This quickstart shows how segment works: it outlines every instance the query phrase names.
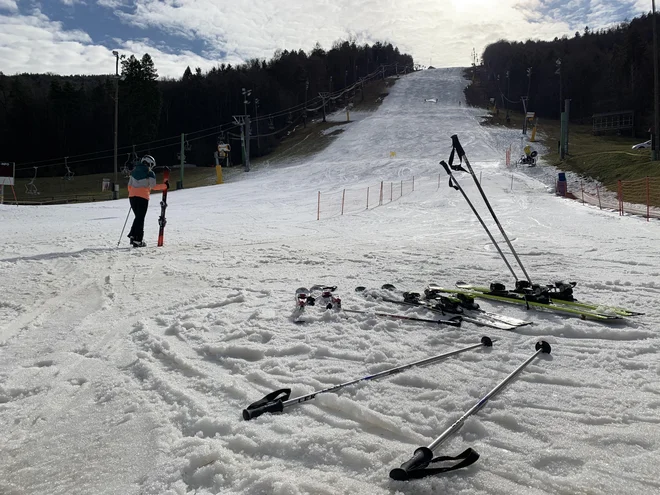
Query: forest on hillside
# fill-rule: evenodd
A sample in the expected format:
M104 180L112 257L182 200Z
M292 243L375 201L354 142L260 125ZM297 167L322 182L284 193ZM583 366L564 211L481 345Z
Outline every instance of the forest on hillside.
M570 38L566 36L549 41L510 42L502 40L487 46L482 55L482 65L475 69L480 74L479 83L471 86L466 93L470 102L486 105L492 97L499 107L523 111L521 98L528 96L528 109L540 117L559 119L560 99L570 99L570 117L573 122L590 123L593 114L633 110L637 130L641 135L647 132L653 121L654 92L653 33L653 15L642 16L607 29L592 31L587 27Z
M233 115L251 114L251 153L253 157L268 153L293 127L322 114L324 101L328 112L336 105L346 105L361 87L374 79L413 70L413 59L390 44L381 43L358 45L353 41L337 41L327 52L318 43L311 52L278 50L270 60L251 60L239 66L220 64L207 73L188 67L177 80L159 78L156 64L148 54L138 58L131 56L120 60L119 76L60 76L52 74L24 74L9 76L0 73L0 161L16 162L17 177L31 177L37 166L39 176L64 175L66 163L76 175L112 171L114 166L115 91L118 91L118 167L122 168L133 148L139 154L152 153L159 164L172 165L179 162L180 134L185 133L185 156L188 163L213 165L213 152L221 140L232 145L232 162L241 162L240 129L234 122Z

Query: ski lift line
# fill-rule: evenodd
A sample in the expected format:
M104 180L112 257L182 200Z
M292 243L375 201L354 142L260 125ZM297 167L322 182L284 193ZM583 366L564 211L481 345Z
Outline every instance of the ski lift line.
M146 146L146 150L151 150L160 149L170 146L179 145L180 141L180 134L177 135L141 143L134 145L137 147L142 147ZM309 104L321 99L317 96L308 101L280 111L272 114L265 115L253 120L252 122L260 122L267 119L285 115L298 109L306 108ZM50 167L62 165L64 163L58 158L47 159L17 164L15 169L20 171L35 165L46 164L39 167L41 168ZM85 160L74 160L69 163L82 163L97 160L101 160L114 157L114 148L110 149L97 151L73 155L68 158L79 158L106 153L113 152L112 156L95 156ZM354 90L359 84L369 81L380 74L382 68L380 68L364 77L360 78L360 82L356 82L348 88L344 88L335 92L330 94L329 99L336 99L345 92ZM213 129L215 134L225 126L234 126L233 122L227 123L186 133L187 136L208 131ZM157 147L147 146L151 144L169 140L175 140L177 142ZM117 151L122 154L128 149L133 148L133 144L119 147ZM391 67L396 64L390 64L382 67ZM321 104L316 110L322 108Z

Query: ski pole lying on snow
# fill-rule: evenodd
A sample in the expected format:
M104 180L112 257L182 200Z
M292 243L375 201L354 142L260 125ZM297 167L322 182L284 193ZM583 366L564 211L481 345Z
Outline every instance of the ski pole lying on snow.
M546 341L538 341L535 346L536 352L501 382L430 444L426 447L420 447L415 450L413 457L399 467L390 471L390 478L403 481L411 479L417 479L432 475L454 470L469 466L478 460L479 454L470 447L456 457L444 456L434 458L433 450L461 428L467 418L481 409L491 397L497 393L541 353L551 354L551 347ZM428 464L451 460L459 460L462 461L452 466L426 469Z
M395 314L374 312L359 310L355 310L343 309L344 312L347 312L363 314L374 314L375 316L406 320L413 321L424 322L447 325L456 327L460 327L462 322L462 316L455 316L448 319L441 319L437 320L431 319L427 319Z
M492 347L493 341L488 336L483 336L479 344L474 344L467 347L448 352L411 363L390 369L323 389L306 395L290 399L291 388L277 390L267 395L262 399L248 406L242 413L244 420L249 420L257 417L267 412L281 412L287 407L314 399L318 395L324 393L333 392L350 385L363 381L373 380L399 373L412 367L425 365L480 347Z

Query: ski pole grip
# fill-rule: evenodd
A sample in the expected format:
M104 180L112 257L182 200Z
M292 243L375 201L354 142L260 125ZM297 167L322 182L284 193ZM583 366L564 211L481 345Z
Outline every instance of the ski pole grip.
M283 401L289 400L291 389L281 389L273 392L256 402L248 406L248 407L242 411L243 419L247 421L257 417L267 412L271 413L276 412L282 412L284 408Z
M455 316L453 317L452 317L448 320L439 320L438 323L448 325L448 326L461 327L462 321L462 317L460 316Z
M465 153L460 143L457 135L456 134L451 136L452 141L452 145L458 154L459 158L461 158L462 159L465 154Z
M405 462L398 468L392 469L389 474L391 479L402 481L407 481L410 477L409 471L425 468L431 461L433 457L433 452L427 447L420 447L416 449L412 458Z
M545 341L540 341L536 343L535 348L537 351L542 350L542 353L549 354L551 353L551 347L549 343Z

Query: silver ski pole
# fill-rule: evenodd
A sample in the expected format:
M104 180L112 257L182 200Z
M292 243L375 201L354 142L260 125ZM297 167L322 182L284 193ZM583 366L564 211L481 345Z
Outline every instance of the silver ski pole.
M481 409L487 401L502 389L533 360L541 353L551 354L551 347L546 341L538 341L535 346L536 352L504 379L469 410L464 414L428 446L416 449L412 458L405 462L401 466L390 471L390 478L397 480L406 480L420 478L465 467L477 461L480 455L470 447L459 455L454 457L442 456L444 457L433 458L435 449L463 426L467 418ZM453 466L426 469L430 463L446 461L449 460L461 460L461 462Z
M460 143L457 135L451 136L453 148L455 149L458 154L460 161L464 160L469 172L471 175L483 199L498 227L508 246L518 263L530 285L533 285L530 277L524 267L518 255L505 232L493 210L478 180Z
M491 241L496 248L499 254L512 274L515 280L517 281L518 277L505 256L495 239L468 197L454 176L446 162L444 160L439 163L443 166L450 177L450 186L460 191L468 204L484 229L488 235Z
M119 247L121 240L123 236L123 233L125 229L129 216L131 211L131 207L129 205L129 208L124 225L121 232L120 237L118 241L117 247Z
M277 390L267 395L262 399L252 404L243 410L243 419L249 420L257 417L267 412L280 412L293 405L314 399L318 395L324 393L333 392L353 384L363 381L375 380L398 373L413 367L427 365L452 356L480 347L492 347L493 341L488 336L483 336L479 344L475 344L459 349L407 364L333 386L305 395L291 399L289 399L291 389L285 389Z

